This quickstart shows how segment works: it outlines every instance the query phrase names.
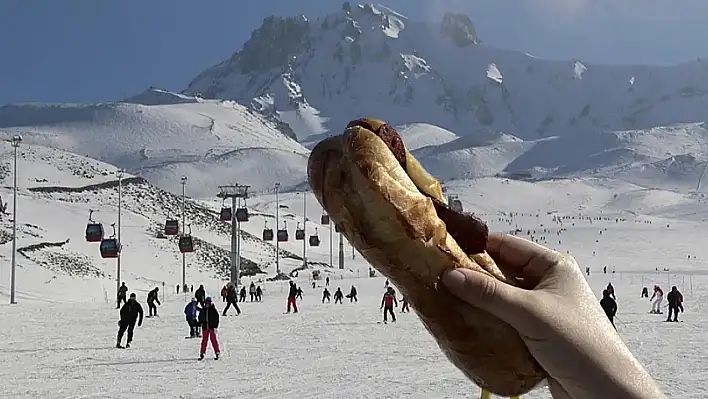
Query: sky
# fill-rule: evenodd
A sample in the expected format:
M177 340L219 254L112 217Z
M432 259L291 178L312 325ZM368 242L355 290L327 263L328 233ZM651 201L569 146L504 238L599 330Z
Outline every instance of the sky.
M312 18L340 10L342 1L312 0L303 1L285 0L207 0L1 0L0 5L0 105L23 101L66 102L91 102L120 100L142 92L150 85L175 91L182 91L198 73L236 52L267 15L304 15ZM523 0L381 0L386 5L413 19L438 22L446 11L465 12L473 19L479 36L486 45L528 52L538 57L556 59L579 59L586 63L673 65L708 55L708 24L708 1L700 0Z

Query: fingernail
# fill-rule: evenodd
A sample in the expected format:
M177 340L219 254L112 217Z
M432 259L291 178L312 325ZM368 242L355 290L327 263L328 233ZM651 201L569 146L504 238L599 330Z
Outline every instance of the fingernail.
M462 289L466 281L466 277L463 273L456 269L452 270L447 272L442 276L442 281L447 288L451 290L457 290Z

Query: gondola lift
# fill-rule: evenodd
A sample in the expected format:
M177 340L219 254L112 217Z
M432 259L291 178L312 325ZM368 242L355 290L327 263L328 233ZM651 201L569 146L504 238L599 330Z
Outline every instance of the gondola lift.
M226 207L225 204L225 199L223 199L222 202L222 206L220 212L220 221L224 222L228 222L232 220L232 208L230 207Z
M320 239L318 235L317 228L315 228L315 233L309 237L309 245L312 247L318 247L320 244Z
M164 230L164 234L169 236L173 236L178 235L179 231L179 224L178 220L174 219L168 219L165 223Z
M322 216L321 217L321 224L324 225L329 225L330 223L330 218L328 214L323 212Z
M194 252L194 246L193 239L191 235L191 225L188 225L189 230L189 234L184 234L179 237L178 246L181 253L189 253Z
M266 221L265 224L263 232L262 237L264 241L272 241L274 237L274 233L272 228L268 228L268 225Z
M300 223L298 222L296 229L296 237L295 235L296 240L304 240L305 238L305 229L300 227Z
M102 224L92 220L92 215L94 210L90 210L89 219L86 227L85 234L85 238L87 242L100 242L104 237L104 229Z
M277 234L277 241L280 242L287 242L289 239L289 235L288 233L286 221L283 221L283 229L278 229Z
M113 229L113 234L111 237L102 239L100 243L100 251L102 258L117 258L121 251L121 244L115 236L115 224L110 224Z

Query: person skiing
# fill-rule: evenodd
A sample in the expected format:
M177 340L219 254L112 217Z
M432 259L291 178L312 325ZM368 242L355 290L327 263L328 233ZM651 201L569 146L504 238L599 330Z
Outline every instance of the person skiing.
M386 289L389 288L389 284L390 284L388 279L386 279L385 283L385 287Z
M394 312L393 307L398 305L398 302L395 296L395 293L392 287L389 286L384 294L382 298L381 305L380 309L384 310L383 314L384 320L383 318L384 323L387 323L387 315L389 312L392 318L392 322L396 322L396 317Z
M664 314L661 310L661 304L663 300L663 292L659 286L655 285L653 290L653 294L651 298L648 300L653 301L654 301L652 304L652 308L650 312L652 314Z
M401 301L400 299L402 306L401 313L408 312L410 312L409 305L409 303L407 298L404 294L404 296L402 296Z
M241 290L239 292L239 296L238 301L240 302L244 302L246 301L247 293L245 286L242 286ZM253 301L253 294L251 294L251 298Z
M256 301L261 301L262 299L262 295L263 293L261 288L260 285L256 287Z
M296 300L298 292L297 286L295 284L292 280L289 283L289 290L287 302L287 309L286 313L290 313L292 307L294 311L292 312L294 313L298 313L298 310Z
M649 298L648 292L648 288L643 286L641 294L641 298Z
M202 336L199 360L203 360L206 352L208 341L211 341L212 346L215 353L215 360L218 360L220 355L220 349L216 334L216 331L219 326L219 313L212 301L211 297L207 297L205 300L205 307L199 312L198 321L202 331Z
M255 298L256 294L256 287L254 283L252 281L249 287L250 301L253 302ZM245 288L244 286L244 290L245 292Z
M160 300L159 302L158 293L159 289L160 288L156 287L148 293L147 298L147 302L149 309L149 314L147 317L157 316L158 315L157 308L155 305L155 301L159 305L161 305Z
M195 291L194 296L202 307L204 306L204 301L206 294L203 285L200 285L196 292Z
M220 293L222 298L222 302L226 302L227 297L228 293L228 290L226 285L225 284L222 288Z
M237 312L237 316L241 314L241 311L239 307L237 302L238 298L237 295L236 286L231 283L228 283L227 288L227 304L223 311L222 316L227 316L227 311L232 305Z
M352 285L348 297L350 299L350 303L353 302L358 302L357 293L357 291L354 285Z
M605 290L607 290L609 295L615 300L616 300L616 298L614 288L612 284L610 283L609 282Z
M190 338L200 337L199 328L198 315L201 310L198 305L196 298L192 298L190 302L186 306L184 310L186 320L190 328Z
M322 303L324 303L326 299L328 303L331 302L331 295L328 289L325 287L323 292Z
M125 304L127 301L126 299L128 288L125 283L126 282L122 282L122 285L119 287L117 297L117 305L116 309L120 308L121 304Z
M341 290L342 289L338 287L334 294L334 298L335 304L338 303L342 304L342 301L344 296Z
M611 297L612 293L606 288L603 292L603 297L600 301L601 306L608 318L611 324L616 328L613 320L615 315L617 311L617 305L616 300Z
M302 299L303 297L303 290L298 286L297 288L296 299Z
M667 299L669 311L668 313L667 322L678 322L678 319L677 319L682 300L683 299L681 293L678 291L676 286L672 286L671 291L667 295ZM673 313L673 321L671 317Z
M118 323L119 327L116 348L124 348L121 344L122 338L127 329L127 340L125 348L129 348L133 338L134 328L137 320L138 327L140 327L142 323L144 314L142 306L137 302L135 293L131 293L130 298L123 306L120 311L120 319Z
M176 286L176 293L179 294L180 290L180 286L178 283Z
M328 287L330 283L330 277L328 277L330 276L326 277L326 282L325 286Z

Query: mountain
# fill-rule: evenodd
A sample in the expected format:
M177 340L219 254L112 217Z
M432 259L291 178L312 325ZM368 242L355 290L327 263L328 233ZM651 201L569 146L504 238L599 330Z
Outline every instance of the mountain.
M478 134L480 129L506 132L524 140L601 130L636 130L683 123L704 122L708 113L708 63L701 60L671 67L590 65L579 60L553 61L540 59L528 54L488 47L480 43L470 17L448 13L439 24L415 22L384 6L372 4L351 5L347 1L339 11L320 18L296 17L267 17L238 53L199 74L184 92L211 98L230 99L275 117L290 126L300 141L310 146L322 136L336 133L350 120L362 116L377 115L396 125L425 122L465 136Z
M6 137L20 133L27 142L52 147L87 156L123 168L175 193L181 191L180 176L188 175L191 189L216 194L218 185L237 183L251 185L253 192L270 189L274 181L280 181L284 187L296 186L304 181L304 171L309 151L293 139L280 123L258 114L233 101L208 100L151 88L145 92L122 102L90 104L58 104L30 103L12 104L0 108L0 132Z

